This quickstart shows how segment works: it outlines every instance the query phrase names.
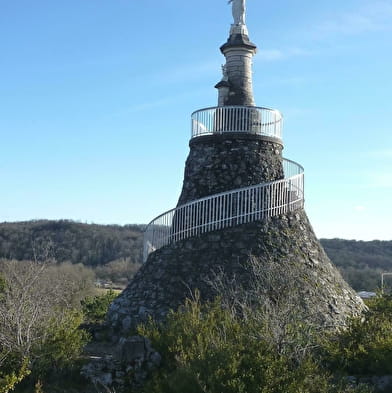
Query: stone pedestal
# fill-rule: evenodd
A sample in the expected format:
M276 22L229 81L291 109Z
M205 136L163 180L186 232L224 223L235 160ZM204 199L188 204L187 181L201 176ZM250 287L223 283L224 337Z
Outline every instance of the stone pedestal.
M304 313L310 315L320 326L335 327L344 324L348 316L359 314L364 308L362 301L346 283L326 255L315 235L304 211L298 211L256 222L205 234L167 246L151 254L128 287L112 304L108 316L108 321L119 336L128 333L132 327L143 321L150 315L159 320L163 320L170 309L176 309L187 297L191 297L197 288L200 292L203 300L212 299L216 294L207 279L213 277L215 273L222 272L246 288L250 276L246 266L250 256L254 257L261 266L277 261L284 268L280 270L281 280L286 281L288 287L300 285L298 302L303 305ZM298 283L292 275L294 268L303 279Z
M250 42L248 36L234 31L230 36L227 42L220 48L226 59L226 68L228 77L228 81L230 84L228 96L223 105L233 105L254 106L255 104L253 95L252 76L252 59L256 51L256 46Z

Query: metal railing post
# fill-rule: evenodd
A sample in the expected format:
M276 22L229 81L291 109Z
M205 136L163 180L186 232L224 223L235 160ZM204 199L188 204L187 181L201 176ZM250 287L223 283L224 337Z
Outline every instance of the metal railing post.
M289 212L290 211L291 203L292 184L292 180L290 178L289 180L288 194L287 201L287 212Z
M392 272L383 272L385 273L381 273L381 293L384 294L384 276L392 276Z

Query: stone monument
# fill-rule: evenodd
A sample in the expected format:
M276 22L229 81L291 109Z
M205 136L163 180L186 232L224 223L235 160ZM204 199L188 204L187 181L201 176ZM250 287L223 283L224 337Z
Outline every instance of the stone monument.
M156 218L147 226L144 243L145 263L129 285L110 307L108 321L116 337L127 334L131 328L150 316L162 321L170 309L175 309L198 288L203 299L212 299L215 294L206 279L218 271L237 280L246 288L248 275L245 266L251 256L262 268L272 261L288 269L282 269L283 280L299 285L288 273L293 267L299 270L307 286L303 288L298 300L308 312L317 316L321 326L336 326L344 323L347 317L360 313L364 308L363 303L343 279L326 255L315 235L304 210L304 172L301 165L283 158L282 117L279 111L255 106L252 84L252 59L256 52L256 45L250 42L245 22L245 0L231 0L234 20L227 42L220 48L226 60L221 81L215 86L218 90L218 106L199 110L192 114L192 132L189 144L190 150L185 166L183 186L177 207Z
M245 25L245 19L246 7L245 0L228 0L228 4L232 3L232 13L235 25Z

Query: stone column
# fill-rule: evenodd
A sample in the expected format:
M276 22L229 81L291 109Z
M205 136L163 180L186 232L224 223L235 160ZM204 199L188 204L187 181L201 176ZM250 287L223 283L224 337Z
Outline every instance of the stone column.
M256 52L257 48L254 44L249 41L246 26L232 26L230 36L228 40L220 49L226 59L226 67L228 79L230 86L229 92L224 105L230 105L253 106L255 105L253 94L252 77L252 59Z

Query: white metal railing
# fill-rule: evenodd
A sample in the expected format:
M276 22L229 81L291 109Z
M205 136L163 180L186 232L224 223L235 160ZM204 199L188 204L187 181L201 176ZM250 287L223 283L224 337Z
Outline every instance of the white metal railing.
M214 107L201 109L192 113L191 119L192 121L192 138L200 136L235 132L238 133L250 133L258 135L272 137L282 139L283 118L281 113L277 110L259 107L239 106L223 106L221 107Z
M302 166L292 161L284 159L283 168L286 175L284 179L220 193L193 201L168 211L159 216L149 223L144 234L144 262L150 253L166 245L208 232L251 222L286 213L303 207L304 199L304 172Z

